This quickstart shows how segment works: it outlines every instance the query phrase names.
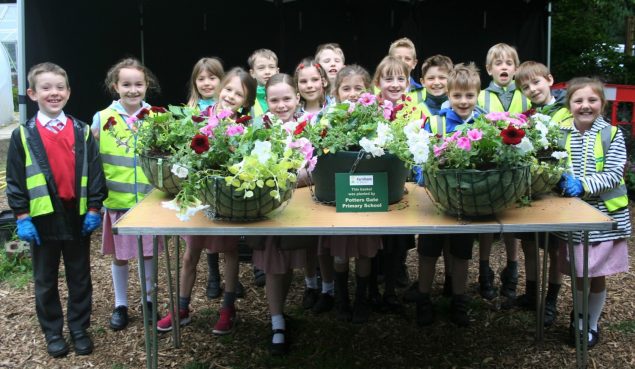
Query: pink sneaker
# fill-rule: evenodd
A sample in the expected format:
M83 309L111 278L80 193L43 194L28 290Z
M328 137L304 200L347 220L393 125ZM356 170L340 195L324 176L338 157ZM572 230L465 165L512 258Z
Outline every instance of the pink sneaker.
M170 312L168 314L157 322L157 330L163 332L172 331L172 317ZM179 309L179 322L181 326L188 324L191 320L189 313L189 309Z
M216 335L223 335L230 334L233 330L235 325L234 323L236 315L235 307L230 307L226 308L221 308L219 313L220 317L214 326L212 333Z

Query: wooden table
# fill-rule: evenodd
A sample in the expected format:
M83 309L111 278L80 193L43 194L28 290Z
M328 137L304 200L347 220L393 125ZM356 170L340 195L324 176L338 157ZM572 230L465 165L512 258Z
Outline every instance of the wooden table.
M116 222L113 228L115 234L138 236L139 250L141 256L141 235L154 235L155 256L158 252L158 236L205 235L365 235L400 234L494 233L529 233L559 231L566 232L583 231L586 239L590 230L612 230L615 226L614 220L577 198L565 198L549 196L533 202L531 207L511 208L490 217L460 220L442 213L436 208L425 189L408 183L407 188L409 192L400 203L390 206L388 212L368 213L336 213L335 207L316 203L312 199L308 188L297 189L288 205L275 211L264 220L244 222L232 222L220 220L211 221L200 212L186 222L179 221L174 210L163 209L160 202L171 199L159 190L152 191L147 197ZM149 339L148 332L150 327L146 324L147 368L156 368L158 364L156 322L152 323L153 336ZM542 322L544 306L546 277L546 255L543 264L543 286L537 311L537 339L541 341L543 329ZM576 352L578 367L587 367L587 345L578 345ZM157 285L157 258L154 258L154 284ZM585 246L585 267L588 263L588 241ZM178 344L178 321L175 325L175 343ZM157 308L155 287L153 297L153 310ZM142 278L146 277L143 264L139 262ZM588 307L585 303L582 314L586 318L588 314ZM141 283L143 296L146 295L145 284ZM584 283L588 287L588 278L585 273ZM539 248L536 246L537 260L539 260ZM178 250L177 246L177 275L178 279ZM156 310L151 314L156 320ZM585 335L589 326L585 323ZM571 258L571 267L575 261ZM173 298L171 304L173 310Z

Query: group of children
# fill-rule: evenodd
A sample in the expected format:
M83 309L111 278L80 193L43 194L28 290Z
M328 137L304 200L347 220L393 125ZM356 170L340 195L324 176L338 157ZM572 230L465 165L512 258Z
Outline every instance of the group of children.
M360 65L345 65L344 53L337 43L320 45L314 57L302 60L291 75L279 73L276 55L271 50L259 49L248 58L249 72L237 66L226 73L218 58L202 58L193 67L188 105L213 114L230 109L236 117L248 114L257 119L267 112L285 121L316 120L331 103L357 100L363 92L375 92L379 98L395 103L407 95L413 117L424 120L427 131L443 136L489 112L524 112L531 106L557 120L566 134L564 145L569 154L570 171L559 184L565 196L578 196L618 221L617 231L590 232L590 262L591 292L589 296L590 328L588 340L578 336L591 347L599 341L598 321L606 298L605 276L628 270L626 242L631 230L629 214L623 191L623 169L627 157L622 134L601 118L605 100L600 81L581 78L570 82L566 94L551 93L554 78L543 64L530 61L520 64L516 50L507 44L495 44L487 53L486 70L493 80L484 91L474 63L454 65L448 56L435 55L422 62L420 86L410 75L417 64L415 46L407 37L393 42L386 57L378 64L373 77ZM135 151L120 147L106 128L117 129L117 137L131 137L136 145L136 133L130 119L146 107L146 93L159 88L155 76L137 60L128 57L110 68L104 83L117 99L94 116L90 127L62 111L71 93L65 70L51 63L38 64L30 70L28 96L39 104L38 114L13 132L7 166L8 201L17 218L18 236L32 243L37 316L46 339L48 353L55 357L66 355L70 349L62 333L63 315L56 283L60 256L64 257L69 294L67 320L75 352L80 355L92 353L93 343L88 332L92 291L90 276L89 244L91 232L103 225L102 252L113 256L111 268L115 297L109 326L117 331L128 325L128 298L129 260L137 257L136 237L113 235L112 224L149 192L151 186L138 164ZM318 314L334 309L336 319L358 323L367 322L373 308L384 310L400 309L395 289L408 249L415 247L414 236L321 236L302 239L303 248L282 250L278 246L290 238L268 237L258 240L265 245L253 251L254 274L265 283L272 328L270 352L275 355L286 354L288 345L284 307L294 269L304 269L305 283L302 306ZM479 293L489 300L497 295L489 259L493 235L452 234L444 235L418 235L416 246L419 257L419 276L403 299L416 303L416 322L423 327L435 321L431 290L437 260L443 250L445 269L444 295L451 297L451 320L459 326L469 326L467 286L468 268L474 241L479 238ZM178 310L181 325L191 321L189 305L201 252L206 249L209 268L207 292L212 299L221 295L218 253L224 254L224 297L212 334L231 334L236 324L236 299L244 294L238 278L240 236L186 236ZM534 241L522 239L527 274L525 295L515 297L518 280L518 241L513 234L504 235L508 262L501 274L501 293L520 307L535 309L536 286ZM553 324L557 314L556 303L568 255L562 234L551 235L560 248L552 247L545 325ZM348 274L350 258L355 258L355 299L350 304ZM153 256L151 237L143 237L145 270L150 270ZM168 331L173 328L170 314L158 319L157 330ZM145 282L150 312L151 276L148 272ZM379 273L384 275L384 296L378 290ZM571 327L582 322L571 314ZM573 234L576 245L582 242L580 233Z

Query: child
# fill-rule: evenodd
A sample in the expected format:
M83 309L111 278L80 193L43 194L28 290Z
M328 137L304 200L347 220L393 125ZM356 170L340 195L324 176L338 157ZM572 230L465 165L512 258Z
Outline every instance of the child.
M324 107L326 103L326 92L331 90L326 73L322 66L311 59L305 58L297 65L294 75L294 82L300 95L300 108L302 113L309 113L311 117L315 117Z
M563 90L552 93L550 88L553 84L553 78L549 70L544 64L532 61L526 61L519 66L515 75L515 82L526 97L530 99L532 106L542 113L550 116L562 126L570 127L572 120L571 112L564 106L565 94ZM534 235L527 237L522 237L522 248L525 255L526 293L518 297L516 304L521 307L532 310L536 308L537 280L536 271L535 242ZM551 326L555 321L557 314L557 300L562 281L561 275L558 269L558 249L555 242L550 242L551 246L548 250L550 263L549 268L549 282L545 305L544 326ZM540 244L544 240L547 234L542 233L540 237Z
M588 262L590 282L590 292L588 296L589 320L589 337L581 338L583 345L586 340L589 348L596 345L600 338L598 322L606 299L606 276L629 271L629 266L627 241L631 234L630 214L624 179L624 168L627 156L623 135L617 127L610 125L601 115L606 102L602 83L598 79L584 78L575 78L569 82L566 95L566 103L573 116L573 126L563 128L565 147L569 155L567 160L571 167L571 173L565 173L559 185L565 196L580 197L586 202L614 219L618 227L610 231L592 231L588 233L589 249ZM583 300L582 286L583 258L582 232L573 232L576 275L578 291L576 302L578 312L582 312ZM567 234L557 234L562 240L560 244L560 269L564 274L570 271L568 262L572 256L568 254L567 243ZM572 312L570 328L571 340L575 343L575 324L582 328L581 316L574 320ZM587 150L582 150L590 142L592 147Z
M323 67L328 77L330 86L334 86L335 80L338 73L345 65L345 57L342 49L338 43L326 43L318 46L315 55L314 60ZM333 89L327 93L327 101L329 104L334 93Z
M220 60L215 57L203 57L194 66L189 83L190 89L187 105L191 107L198 107L201 112L212 106L215 102L214 98L217 94L219 85L225 74L223 66Z
M38 114L13 131L8 152L6 173L8 202L17 219L17 234L20 239L30 242L34 276L36 314L47 343L47 352L53 357L60 357L68 354L69 348L63 336L63 313L58 288L59 262L63 256L68 290L67 320L76 355L89 355L93 349L93 342L86 331L90 325L92 298L92 287L90 271L90 235L100 224L99 212L107 193L104 175L97 145L86 124L62 112L71 94L66 71L54 63L42 63L31 68L28 74L28 96L38 104Z
M410 74L415 69L418 62L416 54L416 49L414 44L408 37L404 37L395 41L390 45L388 55L392 56L402 61L407 64L410 69L409 76L409 91L416 91L422 89L422 85L418 83Z
M320 236L321 249L334 261L335 281L335 299L336 319L344 321L352 321L356 323L363 323L369 320L370 308L368 297L371 267L371 260L381 248L381 237L377 236ZM354 104L362 93L370 90L371 81L368 72L358 65L350 65L340 70L335 81L334 89L337 102L350 101ZM355 299L352 310L350 305L348 284L349 258L355 258L356 286Z
M215 96L217 95L220 83L225 74L222 64L218 58L214 57L203 57L195 65L192 72L190 80L190 91L187 105L191 107L197 107L201 113L215 104ZM207 297L211 299L218 298L221 294L220 278L218 253L213 253L207 252L208 274L208 281L206 291ZM184 256L184 262L193 257L190 255L191 247L186 249ZM200 252L196 258L197 262L200 257ZM180 322L184 324L184 319Z
M254 119L263 115L268 110L265 94L265 86L270 77L280 72L279 71L277 55L272 51L268 49L259 49L254 51L248 59L249 71L250 75L257 81L258 87L257 85L256 100L251 115Z
M236 313L235 304L236 297L240 297L239 291L238 270L239 266L238 247L239 237L231 236L182 236L187 245L183 258L183 267L181 271L179 303L179 321L182 326L191 321L189 306L193 287L196 279L196 269L202 249L207 249L210 255L216 255L216 264L210 266L210 272L219 273L218 266L218 253L223 253L225 258L225 275L226 283L222 306L219 313L220 317L214 325L212 333L216 335L226 335L233 331ZM230 110L233 114L232 118L236 118L240 109L244 112L251 110L255 97L256 82L250 77L248 73L240 68L233 68L227 74L218 87L217 96L217 103L211 107L210 114L217 114L224 110ZM157 330L166 332L172 330L172 317L169 313L157 323ZM217 280L221 280L219 274Z
M134 58L126 58L113 65L108 72L105 82L106 86L119 100L115 101L107 108L94 115L92 125L93 134L98 141L109 192L104 204L106 210L103 221L102 252L107 255L113 255L113 262L111 267L115 297L115 307L110 319L110 327L114 330L125 329L128 323L128 301L127 296L129 269L127 261L138 257L137 237L132 236L113 235L111 226L130 208L142 199L152 188L141 167L137 165L138 159L134 148L122 146L114 136L108 132L109 121L113 120L117 123L112 126L119 137L131 137L130 142L136 145L136 132L127 118L136 116L142 109L151 107L143 101L148 89L158 89L157 80L147 68ZM143 247L145 270L152 271L153 244L151 236L143 236ZM151 294L153 287L151 273L146 273L146 286L148 311L152 312ZM147 319L151 322L151 312ZM160 241L159 248L162 252L162 245Z
M469 259L471 259L473 242L475 238L473 234L451 234L447 235L419 235L418 242L419 264L419 297L416 308L416 319L419 326L431 325L434 320L434 309L430 297L430 292L435 273L436 261L445 245L449 243L450 253L452 257L452 295L450 315L452 321L459 326L469 326L469 321L466 291ZM480 78L475 65L471 63L467 65L459 64L449 73L447 86L450 108L441 110L438 115L431 117L426 123L425 129L434 134L444 135L454 132L459 125L472 123L479 113L475 107L480 86Z
M424 88L417 90L415 95L416 101L426 118L438 114L439 110L443 108L448 99L447 96L447 81L448 75L453 68L453 63L449 57L442 55L435 55L426 59L422 65L421 70L421 82Z
M287 325L285 320L284 307L293 274L293 269L305 267L306 253L305 249L283 250L277 248L281 237L264 236L265 244L264 250L254 250L253 255L254 265L265 272L266 278L265 288L272 325L272 340L269 346L270 354L277 356L286 354L288 349ZM276 74L269 79L266 86L266 94L269 111L285 122L294 121L294 115L299 103L299 95L295 87L292 77L286 74Z
M390 235L383 238L383 249L380 255L384 266L385 284L383 303L391 310L400 311L401 305L397 299L395 289L398 285L404 287L410 284L409 277L405 263L408 250L415 247L414 235ZM377 67L373 80L374 85L379 89L379 99L390 101L393 105L404 104L403 108L397 113L399 117L406 113L415 119L421 116L421 110L405 95L409 87L409 76L410 70L407 64L393 56L386 56Z
M515 71L519 64L519 59L516 49L504 43L499 43L490 48L486 57L486 70L493 80L487 88L481 91L478 97L478 105L488 113L497 112L523 113L529 109L530 105L528 99L516 87L513 80ZM518 241L510 234L503 234L503 240L506 246L507 264L500 275L501 281L501 295L513 300L516 296L516 289L518 278ZM480 293L483 298L490 300L496 297L496 291L493 286L494 274L489 265L489 261L493 239L493 234L481 234L480 239L480 249L479 274Z

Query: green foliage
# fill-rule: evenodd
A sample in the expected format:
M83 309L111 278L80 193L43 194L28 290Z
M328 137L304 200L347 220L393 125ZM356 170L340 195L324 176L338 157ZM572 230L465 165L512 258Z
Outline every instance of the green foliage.
M14 108L14 112L18 112L19 111L18 92L18 88L17 86L13 86L12 88L13 104Z
M608 329L628 334L635 334L635 320L624 320L619 322L611 323L608 328Z
M31 259L27 257L13 258L6 254L6 250L3 248L0 252L0 282L6 282L11 286L15 288L23 288L29 281L32 274L32 266Z

